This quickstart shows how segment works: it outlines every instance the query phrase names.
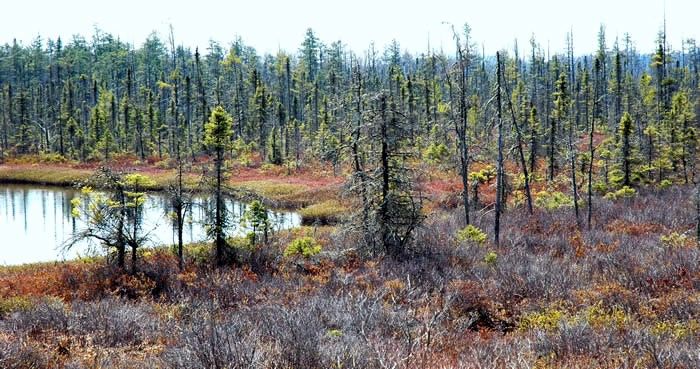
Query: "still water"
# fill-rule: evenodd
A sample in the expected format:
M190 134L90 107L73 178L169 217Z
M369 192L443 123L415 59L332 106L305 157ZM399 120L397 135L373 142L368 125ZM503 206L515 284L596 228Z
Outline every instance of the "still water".
M0 184L0 264L11 265L38 262L73 259L101 252L98 246L87 242L83 242L66 251L62 247L75 231L81 231L81 222L71 217L71 200L80 193L73 189L58 187L47 187L32 185L14 185ZM149 232L151 237L150 246L177 243L172 223L167 215L170 211L170 201L162 194L150 193L145 203L143 213L143 232ZM185 243L207 240L204 225L208 207L210 203L205 197L195 198L192 209L188 216L183 236ZM302 222L298 213L270 211L269 216L274 229L283 229L298 226ZM227 232L231 235L242 234L245 230L237 222L246 209L246 204L228 199L226 204L232 226Z

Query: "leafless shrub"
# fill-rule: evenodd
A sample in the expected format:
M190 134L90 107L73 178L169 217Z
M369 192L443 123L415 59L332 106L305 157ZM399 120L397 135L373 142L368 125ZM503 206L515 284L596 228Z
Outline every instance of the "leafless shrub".
M70 324L70 315L66 307L62 302L55 300L42 299L33 306L32 308L16 312L4 322L3 326L5 326L16 335L27 334L51 330L58 332L66 332Z
M249 322L241 322L235 317L220 322L214 321L210 315L196 320L181 332L177 346L170 348L164 355L164 359L171 368L190 368L194 369L223 368L237 369L242 368L262 368L263 354L259 347L262 343L260 335L254 325Z
M77 302L72 305L70 332L77 335L90 335L94 340L95 344L107 347L132 346L141 344L154 338L162 328L148 304L136 304L114 299L104 299L94 303Z
M8 340L2 339L0 342L0 367L6 369L33 369L48 368L49 364L49 360L46 354L40 350L40 348L28 343L23 340Z

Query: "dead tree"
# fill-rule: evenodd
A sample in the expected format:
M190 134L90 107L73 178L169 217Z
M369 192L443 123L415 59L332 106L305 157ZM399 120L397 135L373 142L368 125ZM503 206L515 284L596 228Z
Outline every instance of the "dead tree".
M511 115L511 117L516 133L518 155L524 178L524 185L528 209L529 214L533 215L533 209L531 192L530 187L530 180L526 161L523 148L523 142L522 133L516 117L511 98L511 94L509 90L508 85L505 81L505 76L498 77L503 79L504 84L508 98L507 101Z
M496 102L497 116L498 138L497 178L497 185L495 209L494 238L495 244L499 246L500 240L500 217L502 210L503 187L504 183L503 152L503 138L501 92L501 78L499 77L501 74L501 59L500 52L497 52L496 89Z

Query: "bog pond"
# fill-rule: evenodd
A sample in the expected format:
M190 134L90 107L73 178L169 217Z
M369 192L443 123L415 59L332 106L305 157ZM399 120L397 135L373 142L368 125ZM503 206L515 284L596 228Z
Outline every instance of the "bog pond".
M17 265L27 263L68 260L101 252L98 244L82 241L67 251L63 249L64 243L77 231L81 230L84 225L71 215L71 200L80 194L76 189L68 188L31 185L0 184L0 265ZM176 243L176 236L169 215L171 209L170 200L162 193L149 193L144 204L142 230L150 234L150 244L145 246L169 245ZM206 224L208 211L212 205L207 197L197 197L188 216L184 231L184 243L206 240ZM225 202L232 226L226 231L230 235L242 235L246 230L237 222L247 209L247 204L229 198ZM270 211L268 215L274 229L284 229L301 225L301 218L297 213Z

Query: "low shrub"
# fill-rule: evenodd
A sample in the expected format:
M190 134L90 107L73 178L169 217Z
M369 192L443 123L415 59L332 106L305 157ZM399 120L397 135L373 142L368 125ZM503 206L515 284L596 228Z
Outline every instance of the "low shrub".
M555 308L548 308L542 311L526 313L520 319L518 329L522 331L537 330L556 330L561 322L568 318L566 312Z
M458 231L456 235L457 240L461 242L470 242L478 244L484 244L487 238L487 234L477 227L470 224L464 228Z
M494 251L490 251L486 253L484 257L484 262L489 265L492 265L496 263L498 256L498 254Z
M23 296L16 296L14 297L4 298L0 298L0 317L13 313L13 312L27 310L33 306L33 304L27 297Z
M435 164L439 164L445 162L449 156L449 151L446 145L442 143L436 143L432 142L423 152L423 157L428 163Z
M671 234L665 235L660 236L660 240L663 245L670 248L684 247L688 245L690 240L687 235L676 232L672 232Z
M568 207L572 207L574 204L573 198L564 194L564 193L556 191L541 191L535 194L535 199L534 204L535 206L549 210L553 210Z
M603 197L610 200L615 200L634 197L636 194L636 190L628 186L623 186L623 187L616 191L609 192Z
M311 257L320 253L322 249L321 245L313 238L308 236L305 236L294 240L288 245L284 252L284 257L291 257L295 256L300 255L306 258Z

